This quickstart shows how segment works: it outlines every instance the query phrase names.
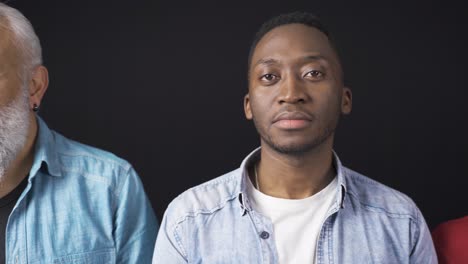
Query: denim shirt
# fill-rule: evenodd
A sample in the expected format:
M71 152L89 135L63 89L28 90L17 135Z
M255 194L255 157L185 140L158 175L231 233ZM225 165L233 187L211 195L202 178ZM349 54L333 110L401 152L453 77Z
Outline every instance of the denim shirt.
M153 259L153 264L204 263L210 264L225 263L271 264L278 262L273 225L269 219L252 209L246 193L247 168L250 163L259 156L259 148L244 160L240 168L208 182L188 190L172 201L165 213L157 239ZM334 159L338 181L337 198L332 205L322 226L316 247L309 250L316 250L316 263L343 263L347 264L382 263L397 264L412 263L437 263L435 252L429 231L421 213L412 200L405 195L373 180L342 166L336 155Z
M107 152L72 141L49 129L42 120L38 118L39 129L35 145L34 161L28 177L28 184L18 200L9 217L6 230L6 264L25 263L97 263L101 264L114 263L151 263L152 253L158 228L155 216L138 176L129 163Z

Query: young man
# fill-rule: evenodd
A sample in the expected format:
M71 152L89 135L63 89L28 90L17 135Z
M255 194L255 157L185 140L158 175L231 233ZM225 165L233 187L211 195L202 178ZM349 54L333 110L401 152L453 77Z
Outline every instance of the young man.
M48 85L48 71L42 64L40 43L29 21L17 10L0 3L0 263L151 263L152 256L157 229L157 222L142 185L134 169L125 161L109 153L72 141L49 129L42 119L35 115Z
M430 234L421 213L413 202L407 196L344 167L332 149L335 129L341 114L350 114L352 106L351 90L343 85L343 73L337 53L329 38L328 32L317 18L307 13L291 13L274 18L263 25L254 39L249 57L249 91L244 100L245 116L253 121L261 138L261 147L245 158L240 168L220 177L184 192L171 203L166 211L156 243L153 263L385 263L436 263L436 257Z

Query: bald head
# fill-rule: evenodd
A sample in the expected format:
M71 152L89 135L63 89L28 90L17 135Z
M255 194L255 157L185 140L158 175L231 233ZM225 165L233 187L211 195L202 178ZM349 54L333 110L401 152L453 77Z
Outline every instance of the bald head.
M35 67L42 64L42 58L40 42L30 22L17 10L2 3L0 3L0 49L1 47L0 54L7 51L16 57L19 65L18 73L23 79L28 77L33 69Z

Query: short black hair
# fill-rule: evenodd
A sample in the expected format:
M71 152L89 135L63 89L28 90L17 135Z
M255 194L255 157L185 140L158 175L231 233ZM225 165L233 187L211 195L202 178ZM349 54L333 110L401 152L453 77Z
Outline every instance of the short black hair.
M254 36L250 49L248 59L248 71L250 71L251 62L254 51L258 43L267 33L276 28L280 26L291 24L301 24L315 28L321 32L326 35L332 46L336 50L333 42L330 35L329 31L319 18L315 15L307 12L301 12L298 11L290 13L282 14L272 18L262 24L260 28Z

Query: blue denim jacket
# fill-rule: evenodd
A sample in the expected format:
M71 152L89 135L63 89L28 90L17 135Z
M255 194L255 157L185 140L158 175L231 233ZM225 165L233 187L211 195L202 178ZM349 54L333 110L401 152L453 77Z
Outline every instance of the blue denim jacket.
M279 263L274 240L273 225L269 219L253 210L246 195L247 164L258 157L259 150L256 150L244 160L240 168L213 180L188 190L175 199L166 210L157 239L153 259L153 264L202 263L212 264L219 263L267 264ZM403 194L342 166L339 159L335 156L335 166L337 170L338 183L337 198L328 213L327 218L322 225L317 247L309 250L316 250L317 263L337 263L354 264L377 263L401 264L408 263L437 263L435 252L429 231L421 213L412 200Z
M42 120L38 118L39 130L35 146L35 154L27 185L16 204L8 220L6 232L6 264L25 263L96 263L100 264L115 263L151 263L152 253L157 232L157 224L155 216L138 176L129 163L107 152L72 141L49 129Z

